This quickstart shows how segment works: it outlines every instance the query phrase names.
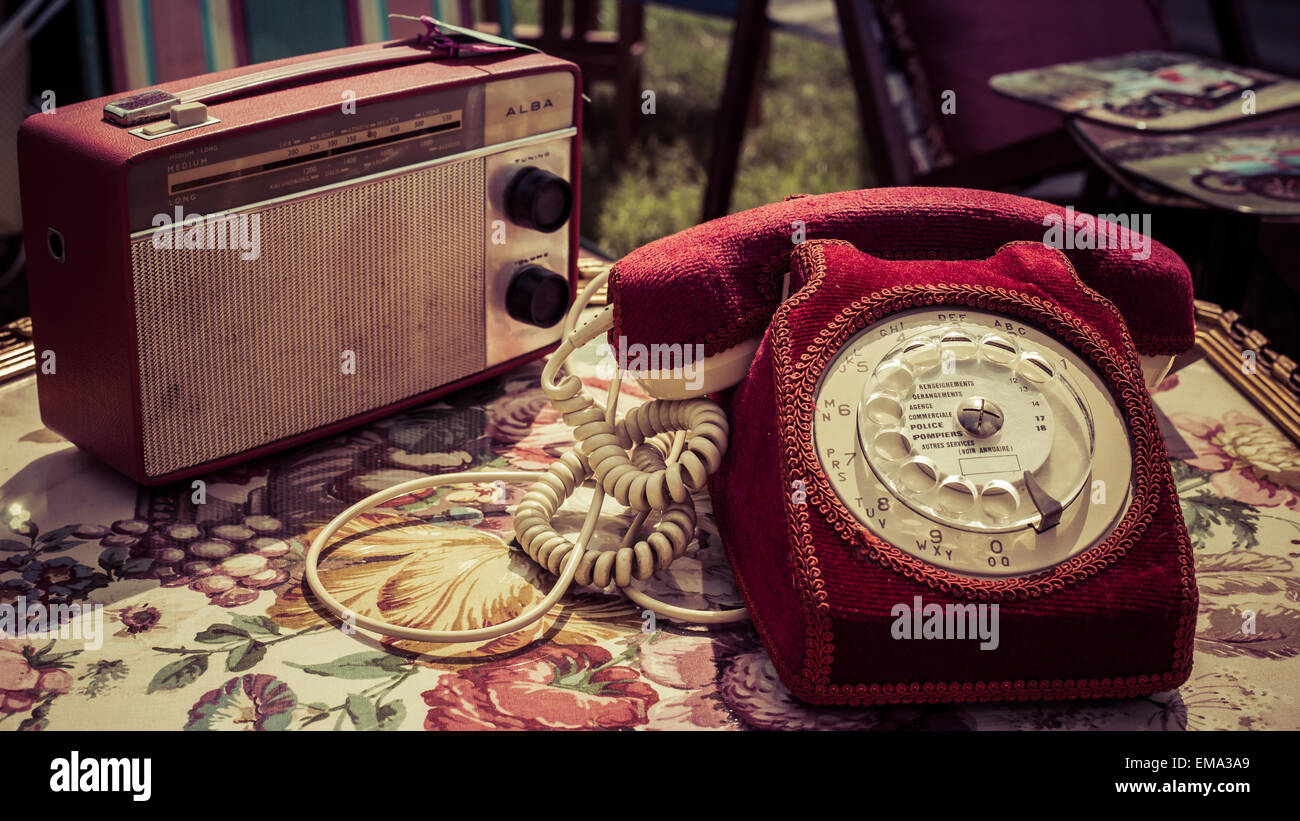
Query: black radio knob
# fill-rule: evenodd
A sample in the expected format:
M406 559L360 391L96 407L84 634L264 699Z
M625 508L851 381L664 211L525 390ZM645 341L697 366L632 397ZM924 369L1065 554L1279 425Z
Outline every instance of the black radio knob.
M536 167L526 166L517 172L510 181L505 196L506 211L511 221L518 225L547 233L554 232L564 225L571 215L574 197L572 188L566 180L554 174Z
M519 270L512 279L506 293L506 306L508 314L517 321L545 328L552 327L563 318L569 306L570 295L569 281L561 275L540 266L530 265Z

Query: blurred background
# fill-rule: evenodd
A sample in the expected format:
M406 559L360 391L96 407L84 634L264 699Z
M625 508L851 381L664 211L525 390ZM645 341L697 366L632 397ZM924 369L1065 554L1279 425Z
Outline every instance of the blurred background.
M1292 357L1300 353L1296 224L1221 212L1171 197L1150 199L1097 167L1068 135L1056 113L996 95L987 86L992 74L1147 48L1167 48L1300 76L1300 3L1284 0L1099 0L1088 5L1064 0L934 0L855 2L828 0L710 0L644 3L621 0L184 0L0 0L3 76L0 221L0 321L26 315L13 137L20 119L51 100L63 104L251 62L419 33L419 24L386 18L389 13L424 14L529 42L582 64L591 101L585 112L581 229L588 246L612 257L708 218L799 194L896 184L951 184L1005 190L1099 212L1152 213L1152 234L1182 254L1195 273L1198 295L1234 309ZM939 114L941 90L956 90L956 117Z

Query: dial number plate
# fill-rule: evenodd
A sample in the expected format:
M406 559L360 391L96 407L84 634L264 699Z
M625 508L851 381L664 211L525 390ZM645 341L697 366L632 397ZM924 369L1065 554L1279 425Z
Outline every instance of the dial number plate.
M1097 544L1112 530L1129 502L1132 468L1131 450L1123 418L1103 380L1082 357L1047 333L1017 319L974 309L918 309L895 314L857 333L832 358L817 389L812 441L832 490L856 518L876 536L933 565L961 575L1002 577L1039 573Z

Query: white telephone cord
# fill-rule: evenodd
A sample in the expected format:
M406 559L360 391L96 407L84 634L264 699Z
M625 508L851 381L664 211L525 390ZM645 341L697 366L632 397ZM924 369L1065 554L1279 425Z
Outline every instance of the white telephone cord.
M541 389L574 431L576 446L540 474L524 471L470 471L416 479L382 490L348 507L315 536L305 556L305 581L317 599L339 618L357 626L394 638L433 643L457 643L489 640L518 631L546 615L574 582L602 587L615 583L632 602L668 618L689 622L711 624L741 621L749 617L745 608L715 611L683 608L657 601L636 588L634 583L670 566L694 538L696 515L691 493L704 487L709 474L717 470L727 446L729 428L724 411L707 399L653 400L632 410L621 420L615 421L622 373L615 372L604 409L585 393L581 380L571 373L556 379L568 356L612 327L612 307L606 307L590 322L575 331L580 314L609 276L606 272L589 282L564 319L564 342L548 359L541 377ZM514 512L516 538L525 552L559 579L549 593L531 609L503 623L470 630L434 630L410 628L352 612L327 591L318 574L318 561L327 543L343 525L379 504L415 491L468 482L516 482L537 479ZM588 550L606 492L637 513L618 550ZM559 534L550 522L564 501L589 478L595 478L593 498L576 543ZM639 538L647 516L657 510L662 515L647 537Z

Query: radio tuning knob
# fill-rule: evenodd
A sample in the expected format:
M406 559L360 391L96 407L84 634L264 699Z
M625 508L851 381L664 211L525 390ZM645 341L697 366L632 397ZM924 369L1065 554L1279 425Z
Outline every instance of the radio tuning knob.
M545 328L552 327L563 318L568 308L570 297L569 281L557 273L536 265L531 265L518 270L512 279L506 293L506 312L517 321Z
M505 196L506 211L511 221L518 225L546 233L555 232L567 222L572 212L574 196L571 185L563 178L540 168L525 166L514 175L507 188Z

